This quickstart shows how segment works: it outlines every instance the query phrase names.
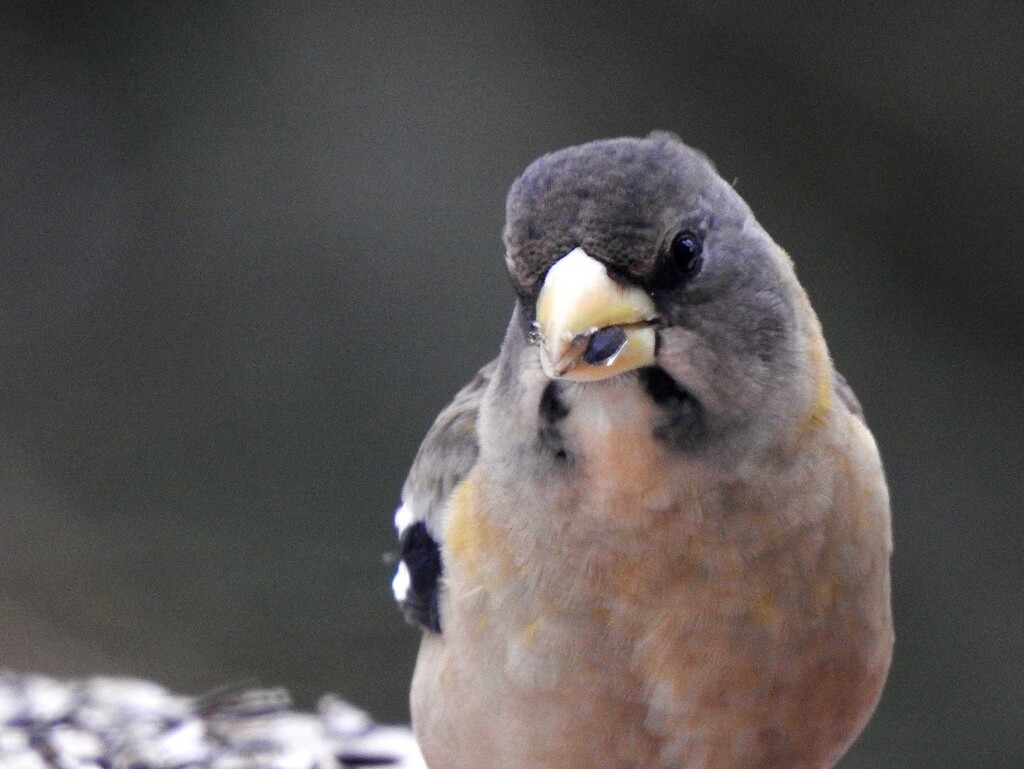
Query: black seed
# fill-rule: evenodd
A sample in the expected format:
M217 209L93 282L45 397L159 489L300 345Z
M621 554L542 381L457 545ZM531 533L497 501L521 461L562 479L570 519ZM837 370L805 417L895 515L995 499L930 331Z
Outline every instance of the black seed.
M337 756L343 767L357 767L380 766L392 766L398 763L399 759L388 756L378 756L354 753L343 753Z
M598 329L591 337L587 348L583 355L583 360L590 365L600 365L618 353L626 343L627 339L626 333L619 325Z

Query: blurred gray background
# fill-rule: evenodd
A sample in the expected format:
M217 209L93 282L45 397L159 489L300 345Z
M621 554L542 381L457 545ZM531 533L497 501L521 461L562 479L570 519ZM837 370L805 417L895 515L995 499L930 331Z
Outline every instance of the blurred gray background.
M187 693L251 677L288 686L304 706L325 690L339 691L384 719L403 719L417 637L392 607L383 553L392 548L391 513L418 440L455 389L496 352L511 305L499 244L505 190L525 164L543 152L588 139L669 128L709 154L793 258L823 321L834 357L861 397L887 463L895 513L894 583L898 638L895 668L876 718L843 767L1009 766L1024 757L1024 627L1021 499L1024 447L1021 326L1024 272L1024 11L1016 2L843 3L841 11L793 1L766 17L722 0L688 5L410 4L145 5L5 2L0 11L0 666L62 674L108 672L149 676Z

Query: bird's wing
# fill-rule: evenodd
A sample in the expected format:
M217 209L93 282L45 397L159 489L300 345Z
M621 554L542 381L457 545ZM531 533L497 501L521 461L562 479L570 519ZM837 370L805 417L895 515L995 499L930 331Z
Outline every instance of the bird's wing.
M841 401L851 413L863 421L864 419L863 410L858 398L844 376L839 371L834 371L834 387Z
M438 595L443 566L439 546L444 511L451 493L472 468L478 456L477 417L483 397L495 369L496 360L482 368L439 415L428 432L416 455L403 489L402 502L395 515L401 550L401 559L393 583L395 597L409 623L440 633Z

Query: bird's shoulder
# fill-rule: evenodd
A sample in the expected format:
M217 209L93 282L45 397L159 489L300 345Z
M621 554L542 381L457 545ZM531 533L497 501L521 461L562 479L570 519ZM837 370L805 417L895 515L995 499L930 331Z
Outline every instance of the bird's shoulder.
M479 452L477 424L480 407L497 365L496 359L482 367L439 414L426 435L415 457L403 488L402 501L394 517L400 544L400 561L393 585L396 600L410 623L440 633L439 594L443 565L439 546L444 514L451 494L476 463Z
M851 386L843 375L837 370L833 369L833 382L834 388L840 400L845 406L849 412L863 421L864 419L863 409L860 402Z

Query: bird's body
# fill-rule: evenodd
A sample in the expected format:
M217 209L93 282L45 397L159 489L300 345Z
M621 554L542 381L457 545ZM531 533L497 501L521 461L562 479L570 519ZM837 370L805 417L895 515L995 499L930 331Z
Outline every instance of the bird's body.
M780 767L814 769L833 765L864 726L880 694L891 654L888 561L891 548L887 491L877 451L852 393L831 364L817 320L785 254L760 230L746 206L698 154L664 134L645 139L603 141L547 156L531 166L510 192L506 245L519 300L500 354L457 398L428 434L406 485L402 515L404 584L396 590L408 613L427 626L411 691L414 726L430 769L575 769ZM557 300L580 287L620 314L600 323L572 297L567 313L588 315L560 348ZM623 345L620 359L588 355L600 328L626 329L610 339ZM421 564L436 557L434 580Z

